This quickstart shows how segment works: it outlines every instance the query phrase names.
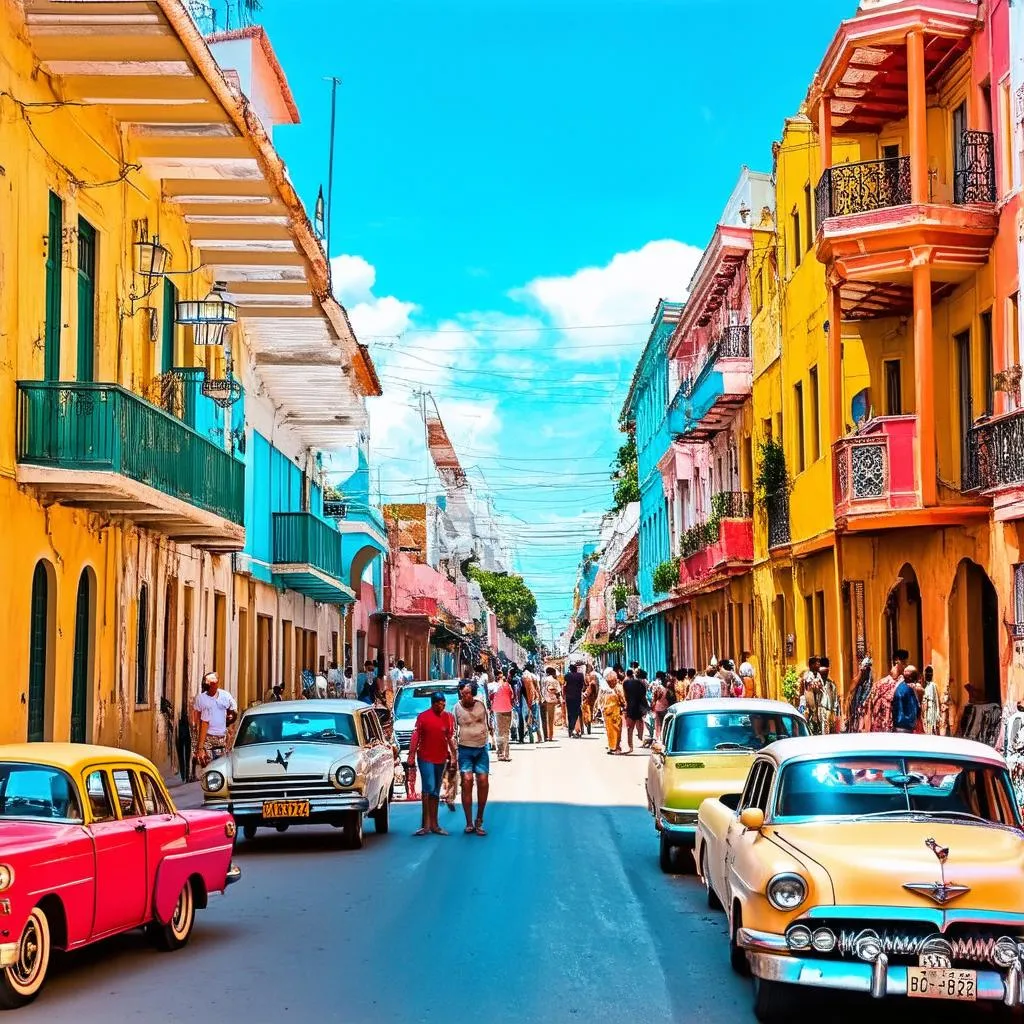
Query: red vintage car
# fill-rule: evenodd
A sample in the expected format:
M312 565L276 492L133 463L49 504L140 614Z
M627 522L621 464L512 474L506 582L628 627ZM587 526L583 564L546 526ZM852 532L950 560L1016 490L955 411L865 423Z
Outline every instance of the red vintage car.
M13 1008L32 1001L44 985L53 949L70 950L143 925L154 944L162 950L177 950L189 940L197 909L205 908L210 894L222 892L241 875L231 861L236 826L230 814L222 811L176 810L156 768L147 759L120 749L65 743L35 743L0 747L0 1008Z

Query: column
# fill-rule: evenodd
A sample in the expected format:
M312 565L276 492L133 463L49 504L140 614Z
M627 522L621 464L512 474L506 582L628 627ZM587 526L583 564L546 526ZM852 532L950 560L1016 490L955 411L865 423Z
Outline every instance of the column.
M937 478L935 412L933 372L932 304L930 266L926 264L913 267L915 383L918 424L917 463L922 504L931 507L937 503Z
M845 433L842 361L842 320L841 285L835 285L830 289L829 300L829 330L827 342L829 381L829 445L831 450L834 445Z
M827 94L821 97L819 108L818 125L820 152L820 165L822 173L832 166L832 135L833 131L831 111L831 96Z
M911 181L911 201L915 204L928 203L929 187L927 156L926 88L925 79L924 40L922 31L914 31L907 36L908 94L908 115Z

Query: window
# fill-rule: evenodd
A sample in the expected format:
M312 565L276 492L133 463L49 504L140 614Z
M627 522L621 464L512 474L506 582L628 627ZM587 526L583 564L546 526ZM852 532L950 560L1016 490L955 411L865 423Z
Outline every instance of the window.
M95 365L95 315L96 293L96 231L87 221L80 217L78 221L77 315L78 323L77 380L90 381L94 379Z
M1012 103L1009 80L1005 80L999 84L999 111L1001 144L1000 195L1005 195L1013 189L1013 144L1014 132L1012 108Z
M810 420L811 430L811 463L816 462L821 456L820 402L819 397L819 390L818 371L816 366L810 368L809 375Z
M673 735L666 745L668 753L677 754L740 749L759 750L778 739L807 736L808 730L805 720L798 715L750 712L734 713L688 713L684 711L677 716Z
M901 362L897 360L884 360L883 365L883 371L885 387L885 415L890 416L898 416L903 414Z
M797 460L797 472L802 472L805 468L805 441L804 418L803 387L802 382L798 382L794 387L794 414L796 430Z
M980 314L981 352L984 414L992 415L994 411L993 349L992 326L992 312L988 310Z
M761 309L763 305L763 282L759 271L752 275L751 288L751 298L752 314L756 315Z
M738 809L757 808L767 813L768 802L774 777L774 768L769 761L760 761L754 765L748 778L744 792Z
M813 217L812 194L810 183L809 182L804 185L804 221L806 229L806 251L810 251L813 247L814 243L814 226Z
M804 595L805 633L808 648L807 653L808 659L816 653L813 649L817 636L815 618L815 604L813 594Z
M122 818L140 816L144 813L141 799L137 798L136 792L132 782L132 773L126 769L119 769L112 772L112 776Z
M136 772L136 779L137 787L145 815L169 814L170 810L159 786L151 775L146 772Z
M1014 566L1014 590L1015 624L1024 624L1024 564L1018 564Z
M792 259L791 270L795 270L801 264L803 240L801 236L801 228L800 213L795 207L791 214L791 239Z
M773 423L771 417L767 417L762 420L762 433L765 439L770 441L773 437Z
M149 620L148 597L148 585L144 583L140 587L138 603L137 633L136 670L136 705L145 705L149 703L148 669L148 630Z
M358 746L356 730L354 720L350 714L315 711L298 713L266 713L248 714L244 717L235 742L236 747L260 743L273 743L291 740L301 740L351 746Z
M384 738L377 712L374 708L363 713L362 720L364 739L367 744L372 744L376 742L383 742Z
M1021 363L1020 340L1019 299L1019 291L1010 296L1008 303L1009 307L1008 311L1009 321L1007 334L1010 343L1009 347L1008 360L1009 365L1016 365Z
M816 654L823 655L827 649L826 630L825 596L824 591L820 590L815 592L814 598L815 604L814 620L817 649Z
M115 820L114 806L105 772L101 770L95 770L86 777L86 792L90 807L91 817L94 822L102 822Z
M71 781L65 773L54 768L14 763L0 764L0 819L42 818L51 821L57 820L82 822L82 815L77 794Z

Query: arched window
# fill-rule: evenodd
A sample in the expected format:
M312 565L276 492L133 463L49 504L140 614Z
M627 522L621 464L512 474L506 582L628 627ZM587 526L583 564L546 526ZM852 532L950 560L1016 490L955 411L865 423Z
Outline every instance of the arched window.
M51 567L44 559L36 563L32 581L30 611L29 670L27 710L28 714L27 738L30 742L43 741L47 738L47 712L51 703L53 644L53 605L55 597Z
M148 585L144 583L140 587L138 603L136 669L136 705L145 705L149 703L149 686L148 659L149 639L148 632L149 620L148 597Z
M88 742L91 731L89 727L90 715L90 695L92 675L93 625L93 577L90 569L86 568L81 574L76 602L70 725L70 741L82 743Z

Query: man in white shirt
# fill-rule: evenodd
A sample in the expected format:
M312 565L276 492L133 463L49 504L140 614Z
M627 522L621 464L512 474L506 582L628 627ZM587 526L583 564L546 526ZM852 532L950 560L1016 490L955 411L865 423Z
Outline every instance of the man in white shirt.
M237 704L233 696L225 690L219 689L219 675L215 672L211 672L205 678L206 692L202 692L196 697L193 707L193 716L198 728L196 759L204 768L212 760L223 755L226 751L226 736L227 730L237 717Z

